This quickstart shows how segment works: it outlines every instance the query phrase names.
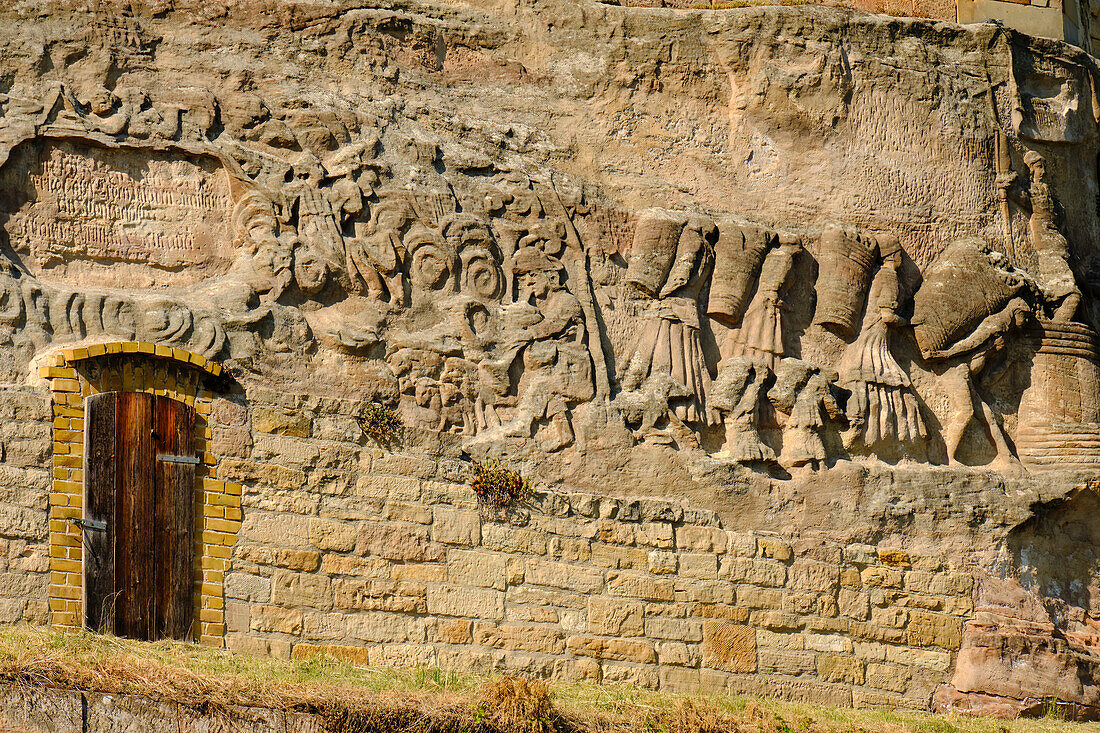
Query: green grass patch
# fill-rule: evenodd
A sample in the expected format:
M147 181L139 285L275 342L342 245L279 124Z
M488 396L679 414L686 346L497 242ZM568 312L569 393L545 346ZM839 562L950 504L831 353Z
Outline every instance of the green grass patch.
M31 686L54 686L95 691L140 694L213 711L230 703L316 712L330 730L395 733L726 733L1084 733L1097 727L1051 719L1010 721L903 711L863 711L729 695L682 696L618 686L572 684L552 685L511 677L473 675L433 669L371 669L322 655L300 660L261 658L179 642L142 643L82 632L61 634L38 626L0 626L0 681Z

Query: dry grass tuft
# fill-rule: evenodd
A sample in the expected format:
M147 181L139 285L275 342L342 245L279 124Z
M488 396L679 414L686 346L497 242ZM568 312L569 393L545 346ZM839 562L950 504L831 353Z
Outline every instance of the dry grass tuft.
M569 727L553 705L549 688L544 681L507 676L484 683L479 691L475 717L475 721L482 722L500 733L553 733Z

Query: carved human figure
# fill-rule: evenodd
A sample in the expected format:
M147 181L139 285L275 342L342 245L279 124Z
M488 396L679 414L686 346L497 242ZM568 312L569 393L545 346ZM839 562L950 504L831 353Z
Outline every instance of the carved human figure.
M830 376L823 373L819 367L797 359L784 359L776 374L776 384L768 391L768 400L779 410L788 415L783 427L783 446L779 462L786 467L797 467L808 466L815 470L824 466L828 456L824 440L825 431L829 422L844 420L844 414L832 392Z
M1081 301L1081 293L1068 262L1070 254L1069 243L1057 228L1054 212L1054 202L1046 178L1045 161L1036 151L1029 151L1024 159L1031 172L1030 194L1031 204L1031 213L1029 225L1030 239L1035 251L1038 267L1037 280L1049 306L1053 308L1053 320L1064 322L1072 320Z
M769 252L762 265L755 294L742 319L740 327L730 332L723 350L723 356L728 359L744 356L761 363L773 371L784 354L782 319L783 296L786 290L788 278L796 257L804 250L798 237L783 234L779 238L779 246Z
M256 292L264 294L263 303L275 303L293 280L293 242L279 238L277 221L271 201L256 191L249 191L242 196L235 207L233 216L237 234L249 256L247 271L240 273Z
M322 188L324 172L318 160L309 153L302 153L292 166L293 180L288 186L293 208L297 216L297 235L322 257L333 265L342 266L344 258L341 228L329 197Z
M743 463L775 461L775 452L762 441L759 431L761 405L761 393L771 375L765 365L746 357L731 357L722 364L712 389L712 406L721 415L725 429L725 442L722 450L715 456Z
M665 373L658 373L651 376L640 390L621 392L615 400L627 427L631 429L635 441L646 443L661 443L684 442L695 445L698 441L691 429L677 418L672 407L676 400L692 397L687 388Z
M367 231L361 237L358 233L355 237L346 242L346 267L354 292L364 288L368 295L376 300L390 302L396 305L404 305L406 297L404 272L405 248L402 239L402 231L415 219L406 202L398 198L386 197L373 207L371 219Z
M988 435L996 451L995 463L1003 466L1019 463L997 416L979 386L979 379L987 386L994 384L1007 372L1010 363L1006 356L1008 341L1020 333L1031 316L1033 310L1023 298L1015 297L1001 310L989 316L968 336L948 348L923 354L928 361L948 362L958 360L957 364L944 372L951 413L945 418L943 434L949 462L953 464L958 463L957 454L964 434L971 421L976 419Z
M570 406L591 399L594 393L591 361L588 354L583 310L577 298L565 289L562 279L563 265L534 248L527 248L516 254L515 268L519 296L516 303L507 306L503 318L510 350L521 358L523 369L516 389L519 399L514 415L506 430L509 435L535 436L537 420L548 420L548 435L540 441L544 450L553 451L571 444L574 438L569 411Z
M684 422L710 424L706 401L712 379L704 357L700 336L700 293L710 274L713 263L713 251L707 235L714 225L705 220L693 219L684 228L677 243L672 263L645 316L646 324L636 343L622 380L622 388L628 392L641 388L647 378L658 373L666 373L688 390L690 398L676 401L673 408L677 417Z
M882 441L908 442L927 437L927 429L911 387L910 378L893 356L890 345L891 330L907 324L900 314L900 284L898 270L902 261L902 250L896 237L884 236L879 239L879 248L883 259L870 287L862 331L841 357L840 384L852 392L847 404L847 416L854 431L853 440L861 440L865 446L871 447Z

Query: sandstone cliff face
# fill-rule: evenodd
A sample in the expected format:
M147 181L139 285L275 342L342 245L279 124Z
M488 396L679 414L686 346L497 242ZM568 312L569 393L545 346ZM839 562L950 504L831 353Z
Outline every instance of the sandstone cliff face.
M891 546L969 566L980 582L944 705L1004 698L1013 710L1042 695L1094 706L1095 544L1087 524L1100 457L1100 366L1096 355L1099 219L1096 65L1084 52L988 25L970 27L815 7L674 11L577 2L159 2L25 4L1 9L0 203L7 270L0 280L1 365L7 382L33 394L59 348L134 340L176 347L225 364L235 379L228 394L248 420L214 428L214 455L291 461L293 440L252 452L258 433L317 438L326 398L348 398L392 407L407 427L409 450L441 466L502 456L547 489L617 497L658 496L708 510L726 527L831 543ZM276 407L310 410L301 429L284 411L274 425L255 410L257 389L316 398ZM304 462L308 470L368 465L365 436L335 433L347 454ZM4 446L21 471L42 469L50 459L16 432ZM305 485L281 509L328 515ZM1052 671L1021 674L1013 662L1023 655ZM242 468L246 492L274 482ZM13 490L13 512L38 500Z

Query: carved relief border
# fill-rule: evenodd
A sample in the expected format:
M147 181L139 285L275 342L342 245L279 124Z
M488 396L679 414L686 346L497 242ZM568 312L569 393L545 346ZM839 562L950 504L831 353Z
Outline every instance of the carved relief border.
M199 643L224 647L224 577L241 525L241 485L217 479L216 459L212 451L210 418L214 394L203 383L204 376L219 377L223 366L197 354L182 349L146 342L114 342L66 350L52 355L38 374L50 382L53 407L53 482L50 497L50 568L49 603L52 626L57 629L76 629L82 627L82 533L72 520L82 518L83 504L84 401L89 395L107 391L135 391L165 396L192 406L196 410L195 451L202 461L196 472L195 499L194 637Z

